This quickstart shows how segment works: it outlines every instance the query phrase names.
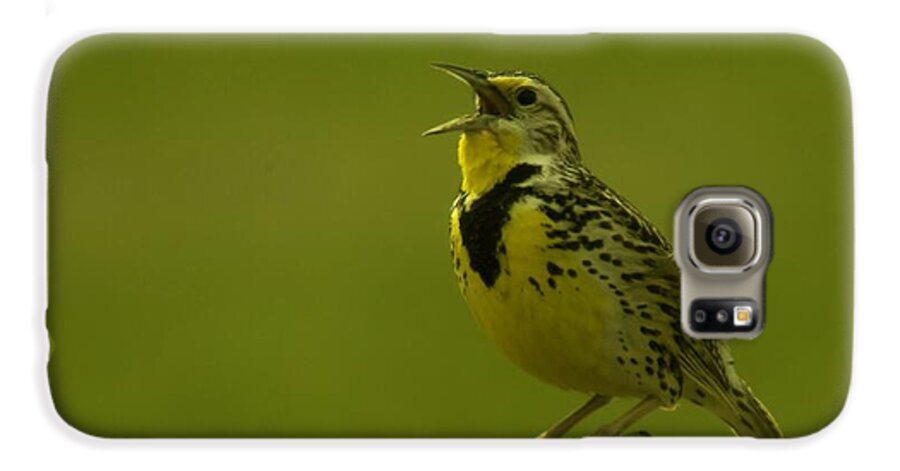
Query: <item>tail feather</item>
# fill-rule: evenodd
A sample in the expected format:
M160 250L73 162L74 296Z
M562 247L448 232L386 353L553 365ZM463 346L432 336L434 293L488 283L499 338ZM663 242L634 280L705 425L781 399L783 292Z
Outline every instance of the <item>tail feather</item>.
M766 407L754 394L748 385L737 373L730 350L724 342L707 340L693 342L681 341L682 365L693 384L687 384L688 398L711 411L727 424L738 436L750 436L762 438L778 438L783 436L778 424Z
M727 424L738 436L750 436L760 438L779 438L783 437L782 431L774 418L763 403L755 396L747 384L742 380L729 391L710 391L710 395L703 405Z

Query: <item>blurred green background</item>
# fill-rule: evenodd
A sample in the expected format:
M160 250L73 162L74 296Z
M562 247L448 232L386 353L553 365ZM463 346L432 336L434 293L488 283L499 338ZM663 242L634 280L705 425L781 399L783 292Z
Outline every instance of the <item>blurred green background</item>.
M490 69L527 69L543 76L564 95L573 111L586 165L636 204L670 236L676 203L691 189L706 184L750 185L769 199L775 218L775 254L768 278L768 325L758 340L732 342L739 370L770 408L788 436L810 433L827 424L842 408L850 377L852 265L852 169L849 91L840 61L821 43L799 36L584 35L559 37L402 35L382 36L288 35L103 35L80 41L59 58L50 86L48 119L49 201L49 327L53 349L49 369L54 401L63 418L84 432L106 436L444 436L533 437L584 399L541 383L515 368L476 326L458 292L448 256L447 217L460 180L455 161L455 136L420 138L424 129L473 109L470 90L427 65L437 61ZM674 413L655 412L636 427L658 435L712 435L729 433L712 415L686 402ZM618 400L573 432L584 434L629 407L633 400Z

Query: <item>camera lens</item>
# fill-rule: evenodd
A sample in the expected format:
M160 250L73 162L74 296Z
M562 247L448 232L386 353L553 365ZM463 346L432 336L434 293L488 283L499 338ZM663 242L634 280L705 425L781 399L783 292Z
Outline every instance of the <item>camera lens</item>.
M694 320L697 324L701 324L705 322L707 317L707 312L701 309L694 312Z
M733 269L746 268L752 265L760 245L756 235L760 227L760 223L754 213L742 206L722 203L703 205L690 218L691 229L689 233L690 255L701 267L701 272L706 268L727 267ZM715 311L708 311L708 318L714 318Z
M732 218L720 218L713 221L707 226L706 235L706 242L710 249L721 255L725 255L733 253L740 247L742 240L742 236L739 225Z

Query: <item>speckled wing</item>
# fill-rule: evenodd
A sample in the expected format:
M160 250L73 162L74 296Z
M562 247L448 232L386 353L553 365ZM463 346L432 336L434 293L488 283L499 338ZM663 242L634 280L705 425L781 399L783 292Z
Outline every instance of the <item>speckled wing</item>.
M686 380L682 381L683 396L695 403L711 410L742 435L780 436L780 430L763 404L755 397L746 383L737 373L730 350L725 342L713 340L700 340L689 337L681 329L679 303L680 284L678 267L671 255L671 246L659 230L630 203L592 175L580 175L581 184L572 186L574 192L607 208L607 215L616 231L608 238L615 245L612 251L620 262L622 270L620 277L628 290L630 304L638 303L640 298L656 305L659 319L644 311L633 321L639 323L638 332L652 333L648 346L665 358L672 358L674 368L681 371ZM628 308L623 306L623 312L628 313ZM604 202L616 202L611 205Z

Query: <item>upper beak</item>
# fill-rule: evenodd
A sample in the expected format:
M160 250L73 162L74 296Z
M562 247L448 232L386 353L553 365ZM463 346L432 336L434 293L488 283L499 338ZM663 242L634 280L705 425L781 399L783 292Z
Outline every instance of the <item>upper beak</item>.
M464 131L484 129L494 119L501 116L507 116L510 111L511 107L505 96L488 81L486 72L454 65L434 63L432 66L447 73L469 85L478 97L478 109L475 114L457 118L446 123L439 125L424 132L423 136L439 134L454 131Z

